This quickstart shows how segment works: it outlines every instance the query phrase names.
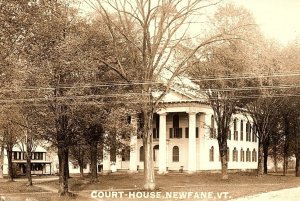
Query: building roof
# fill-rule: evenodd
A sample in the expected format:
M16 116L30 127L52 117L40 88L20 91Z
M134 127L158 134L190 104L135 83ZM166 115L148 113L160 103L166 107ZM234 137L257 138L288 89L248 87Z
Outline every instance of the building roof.
M17 146L16 144L13 148L13 151L22 151L26 150L26 145L22 146L24 145L19 144ZM47 152L46 149L38 145L34 150L33 152Z

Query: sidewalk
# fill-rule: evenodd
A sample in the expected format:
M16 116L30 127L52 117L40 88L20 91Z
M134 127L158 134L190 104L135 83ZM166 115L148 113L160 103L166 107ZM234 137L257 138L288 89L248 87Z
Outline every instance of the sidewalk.
M296 201L300 200L300 187L296 187L296 188L285 189L281 190L268 192L255 195L241 198L232 199L229 201L284 201Z

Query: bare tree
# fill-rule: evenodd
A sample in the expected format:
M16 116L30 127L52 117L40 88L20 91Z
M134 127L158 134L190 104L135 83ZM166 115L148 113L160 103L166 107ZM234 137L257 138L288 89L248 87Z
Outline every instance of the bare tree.
M155 2L148 0L143 1L135 0L126 0L102 1L98 0L96 5L91 1L87 1L100 15L110 35L110 45L114 55L108 58L102 57L96 57L100 62L105 64L108 68L112 69L130 85L133 91L139 94L142 99L138 104L139 111L136 112L143 114L143 143L145 154L144 169L145 189L152 190L156 188L153 163L152 135L153 129L152 130L153 114L158 110L158 105L172 85L175 78L183 73L187 68L187 62L198 50L207 45L220 40L222 34L217 34L213 36L202 40L186 55L180 55L175 51L185 46L183 42L192 37L189 32L190 25L195 22L194 15L204 13L206 8L215 5L218 1L189 0L187 1L175 0L159 1ZM161 91L159 96L153 96L153 91ZM158 87L157 82L162 82L163 80L164 84ZM162 79L162 75L164 75L168 79ZM200 29L197 34L202 34ZM138 85L134 83L144 83Z

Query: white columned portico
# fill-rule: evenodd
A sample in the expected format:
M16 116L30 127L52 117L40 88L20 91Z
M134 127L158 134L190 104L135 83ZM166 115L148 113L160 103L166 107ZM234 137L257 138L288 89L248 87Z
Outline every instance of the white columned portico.
M134 133L131 134L130 143L130 154L129 171L130 173L134 173L138 172L137 169L137 120L134 118L132 118L131 123L133 124L134 128Z
M159 169L158 173L160 174L164 174L167 173L167 152L166 133L166 119L167 113L165 112L158 112L159 116Z
M188 112L189 118L189 136L188 159L188 171L189 173L193 173L196 172L196 135L196 112Z

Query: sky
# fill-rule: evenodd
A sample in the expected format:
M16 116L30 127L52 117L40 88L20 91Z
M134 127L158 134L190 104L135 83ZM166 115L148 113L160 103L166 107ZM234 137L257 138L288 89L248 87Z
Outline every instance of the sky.
M253 14L256 19L257 24L259 25L262 31L267 38L273 39L284 45L288 44L290 42L294 41L298 38L300 41L300 0L232 0L232 2L245 7Z
M223 0L224 3L228 2L232 2L238 5L241 5L248 9L254 16L256 20L256 22L260 27L264 35L268 38L273 39L277 41L283 45L287 45L289 42L293 42L297 39L300 40L300 0Z

